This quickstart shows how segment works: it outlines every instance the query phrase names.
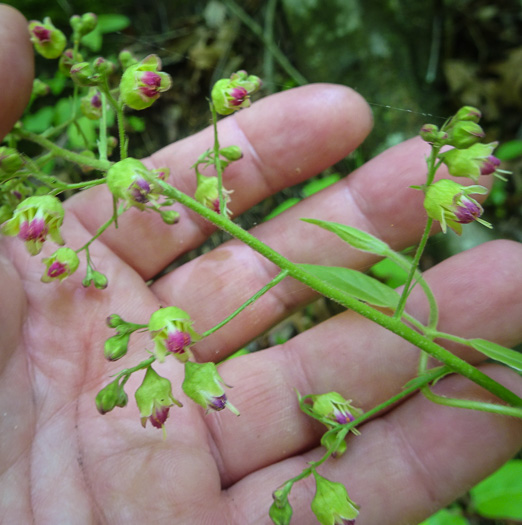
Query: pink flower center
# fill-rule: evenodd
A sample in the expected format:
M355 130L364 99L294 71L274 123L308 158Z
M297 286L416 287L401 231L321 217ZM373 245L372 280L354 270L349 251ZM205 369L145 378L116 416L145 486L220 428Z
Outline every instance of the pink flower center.
M335 409L333 414L336 421L340 424L345 424L354 420L354 417L349 413L348 413Z
M167 419L169 414L170 407L166 406L161 406L160 408L154 409L149 419L152 425L157 428L161 428Z
M99 93L98 93L92 97L90 103L91 101L91 105L96 108L100 108L101 106L101 98Z
M66 264L61 263L58 261L54 261L50 266L47 272L48 277L52 278L56 278L67 272L68 268Z
M190 334L180 331L169 332L166 342L167 351L180 354L184 352L185 347L189 346L191 342L191 338Z
M214 397L210 399L208 404L210 408L216 411L220 411L224 409L226 407L227 399L226 394L221 395L223 396Z
M245 100L248 95L248 93L246 89L242 87L234 87L230 92L230 98L231 96L230 104L234 106L240 106Z
M140 179L142 178L136 180L130 188L130 191L132 198L135 202L143 204L149 202L148 196L151 191L151 187L149 183L144 179Z
M462 224L466 224L470 223L480 217L483 211L482 207L477 203L463 197L459 205L455 210L455 214L457 218L457 222Z
M481 174L484 175L489 175L494 173L500 164L501 161L497 158L493 156L489 156L483 163L481 167Z
M32 30L32 31L34 35L39 41L41 44L52 41L51 40L51 30L48 29L43 26L35 26Z
M18 236L24 241L38 241L43 242L48 232L48 228L43 219L38 219L34 218L30 223L26 221L21 224L20 229Z

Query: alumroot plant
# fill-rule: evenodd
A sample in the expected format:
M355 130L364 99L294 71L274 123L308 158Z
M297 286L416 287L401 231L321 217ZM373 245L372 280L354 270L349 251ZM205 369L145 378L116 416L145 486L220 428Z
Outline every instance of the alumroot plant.
M250 96L260 89L262 80L241 70L217 82L211 90L210 110L214 129L214 143L193 162L197 187L192 197L169 183L169 169L149 169L139 160L128 156L128 139L125 129L125 107L140 111L151 106L171 85L170 75L162 71L160 59L154 54L139 60L127 51L120 52L119 66L102 57L85 61L80 39L97 26L94 13L71 17L71 48L67 48L67 37L48 20L28 24L35 51L46 58L59 59L59 67L73 85L71 124L82 115L99 122L100 135L95 149L74 152L53 142L57 128L38 135L17 124L0 149L0 215L2 235L18 237L33 257L39 254L46 242L61 246L43 261L41 282L62 281L77 272L83 256L87 265L83 286L102 290L111 284L91 259L90 246L105 230L116 225L120 216L132 208L144 212L158 213L166 224L175 226L181 215L170 207L179 202L261 254L280 268L280 273L234 312L205 333L196 333L190 313L168 304L144 320L126 321L114 312L105 321L116 333L105 342L104 355L109 362L125 358L132 333L149 333L150 346L143 361L117 373L93 400L101 415L128 404L127 383L132 374L141 373L143 380L134 393L142 426L150 425L166 433L172 408L184 405L173 396L171 380L158 374L159 365L172 359L185 370L181 387L186 397L208 412L228 409L239 417L241 406L236 407L228 400L226 378L221 377L217 364L195 362L193 346L219 329L289 275L319 293L389 329L421 350L417 377L394 396L365 413L336 392L297 396L300 410L326 427L321 443L325 450L324 455L274 491L269 515L275 524L290 524L292 512L288 497L295 483L311 475L317 488L310 507L321 524L355 523L359 510L342 484L324 478L318 471L325 461L342 456L347 449L346 437L350 432L364 439L357 427L372 416L419 390L435 403L522 417L522 399L434 341L457 341L517 370L522 369L520 353L482 339L464 339L438 330L438 305L418 266L434 221L439 223L444 233L450 228L460 235L465 224L476 221L487 227L492 226L481 218L484 209L471 195L487 194L487 188L475 184L481 175L503 176L494 153L497 143L483 144L484 132L479 124L480 110L464 106L441 127L426 123L419 135L431 145L425 183L411 188L423 192L427 224L412 262L377 238L350 226L314 219L302 219L335 235L353 247L393 261L409 273L401 294L367 275L345 268L293 263L238 226L230 218L231 193L223 185L223 171L243 156L238 146L221 147L217 131L218 115L229 115L250 105ZM68 191L78 191L105 184L114 201L107 220L88 242L77 248L67 244L60 232L65 213L59 196ZM447 374L463 374L504 401L503 405L437 396L430 387ZM64 182L42 170L48 154L99 173L95 178L78 183ZM430 308L426 326L405 312L406 302L415 285L422 287ZM435 180L435 173L443 163L451 175L471 180L471 186L446 179ZM30 141L41 147L43 153L32 159L18 150L21 141ZM108 136L108 113L116 115L118 138ZM41 81L35 81L33 99L49 92ZM428 356L438 359L439 366L428 368ZM108 160L118 143L119 159ZM206 167L214 167L215 174L205 175Z

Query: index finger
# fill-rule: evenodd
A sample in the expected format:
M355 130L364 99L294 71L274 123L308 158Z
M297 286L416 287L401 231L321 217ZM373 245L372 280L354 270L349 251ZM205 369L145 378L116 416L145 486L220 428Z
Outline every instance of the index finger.
M250 108L219 122L219 139L222 146L239 145L245 156L226 170L224 176L224 186L234 192L231 207L234 214L239 214L270 195L315 175L346 156L362 142L371 128L371 112L362 97L347 87L317 84L282 92L257 102ZM118 230L110 229L100 239L146 279L155 275L181 254L198 246L215 228L193 212L176 205L182 217L177 225L169 226L164 224L158 214L146 213L131 210L120 218ZM192 196L196 187L194 171L190 168L201 154L213 145L213 130L208 128L199 133L162 149L145 162L155 167L168 167L171 171L170 184ZM92 233L109 218L112 211L112 199L106 188L102 187L81 193L71 200L71 208L88 230Z

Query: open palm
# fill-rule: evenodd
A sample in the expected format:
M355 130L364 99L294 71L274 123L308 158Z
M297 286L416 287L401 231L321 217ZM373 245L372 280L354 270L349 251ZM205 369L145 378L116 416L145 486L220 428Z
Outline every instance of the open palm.
M132 211L122 216L118 230L108 230L92 248L93 262L110 279L107 290L85 289L76 275L60 284L43 284L41 257L30 258L18 239L0 240L0 522L5 523L152 523L217 524L267 523L272 491L321 454L318 446L321 429L299 412L294 389L307 394L336 390L366 410L394 394L415 374L417 351L404 341L351 312L342 313L279 346L223 363L219 373L233 387L227 394L242 416L226 412L208 415L181 394L182 367L171 359L156 369L173 381L174 393L186 406L171 409L166 439L154 428L142 429L134 403L100 417L93 399L112 374L147 357L150 341L144 333L134 335L126 359L109 365L103 358L103 341L112 334L102 321L113 312L131 322L145 323L158 306L176 305L189 312L201 333L228 315L276 274L278 268L233 240L161 277L150 286L146 283L182 254L202 243L213 227L181 207L181 221L168 227L155 215ZM326 477L346 483L351 497L362 506L358 525L415 523L450 501L509 458L521 444L522 425L515 420L435 406L416 395L394 409L362 426L362 436L349 438L347 454L323 467ZM367 135L371 121L367 107L359 96L343 87L318 84L272 96L219 125L222 145L239 144L246 156L226 172L226 187L234 190L232 209L238 215L270 194L312 176L350 153ZM350 224L375 233L397 249L414 243L423 228L422 200L408 186L422 180L425 146L415 139L384 153L342 182L254 230L254 234L294 261L366 268L372 261L368 255L353 251L315 227L298 221L299 217L314 217ZM463 336L485 337L509 346L522 340L520 245L498 241L450 259L427 273L441 306L441 329ZM219 361L314 298L300 283L287 279L228 325L194 347L198 361ZM30 53L21 16L6 6L0 8L0 66L17 62L10 70L16 80L0 93L1 131L7 132L23 107L31 79ZM67 201L63 235L69 247L79 248L111 214L111 197L105 188L95 188ZM196 185L189 166L212 142L210 129L166 148L145 161L152 167L169 166L174 186L190 194ZM315 487L306 479L291 492L295 523L315 523L309 504ZM438 384L442 392L484 399L488 396L465 380L449 378ZM519 378L490 364L484 370L519 391ZM423 320L427 309L419 293L409 301L409 311ZM130 400L140 380L131 378L127 388ZM461 354L477 363L477 354Z

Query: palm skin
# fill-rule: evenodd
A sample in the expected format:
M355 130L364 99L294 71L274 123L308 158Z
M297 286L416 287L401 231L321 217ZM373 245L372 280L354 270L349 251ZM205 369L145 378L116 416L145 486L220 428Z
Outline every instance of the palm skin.
M318 446L321 430L298 411L294 388L305 394L337 390L366 410L396 393L414 375L418 354L407 343L351 312L340 314L278 347L226 362L219 370L226 382L235 387L226 393L242 414L238 418L227 411L208 415L181 394L182 367L173 360L155 368L173 381L174 393L186 406L171 409L165 441L156 429L140 427L138 410L131 401L139 378L128 381L129 406L100 417L93 398L114 373L147 357L151 344L145 334L134 336L126 360L110 364L102 358L103 341L112 334L102 321L113 312L132 322L145 322L160 305L176 305L190 312L200 333L213 326L273 277L277 269L246 247L232 241L146 286L147 281L182 253L200 244L212 228L182 207L180 224L166 227L156 216L132 211L122 217L119 230L108 230L92 248L93 261L111 282L105 291L81 288L81 271L59 285L41 283L41 256L30 258L18 239L0 239L1 352L0 413L0 522L5 523L95 523L266 524L272 491L322 454ZM432 405L419 396L414 397L361 427L361 437L350 437L346 454L320 471L328 478L346 483L351 497L361 505L360 525L416 523L460 494L514 454L521 444L522 427L519 421ZM317 85L270 97L220 124L221 144L239 144L246 157L225 173L227 187L234 190L232 209L236 215L271 193L312 176L349 153L366 137L371 121L367 107L357 94L338 86ZM397 248L413 244L424 227L421 198L407 186L422 180L425 145L415 140L388 151L337 185L254 230L254 234L295 261L366 268L372 259L347 248L314 227L297 222L299 217L315 217L351 224L375 233ZM428 272L442 309L441 329L460 335L489 338L507 346L522 340L520 245L498 241L457 256ZM297 282L286 280L238 318L194 348L198 359L219 361L314 297ZM0 6L0 28L0 66L9 67L13 77L0 95L1 131L6 132L20 114L30 89L31 61L23 18L13 9ZM73 249L84 244L111 213L110 198L104 187L82 193L67 202L63 236ZM174 184L189 194L195 190L190 165L211 143L211 132L207 130L152 155L149 166L170 166ZM315 491L311 479L297 484L292 494L295 523L316 523L308 505ZM459 378L448 378L437 387L446 394L488 399L488 394ZM483 370L520 393L520 379L506 370L488 365ZM407 308L421 319L427 314L421 294L414 294ZM469 361L480 362L480 356L459 350ZM43 255L55 250L47 242Z

